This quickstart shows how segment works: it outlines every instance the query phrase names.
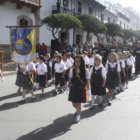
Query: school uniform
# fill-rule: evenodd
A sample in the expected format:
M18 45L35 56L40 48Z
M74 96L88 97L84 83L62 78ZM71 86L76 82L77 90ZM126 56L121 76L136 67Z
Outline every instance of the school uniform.
M125 68L126 74L126 76L128 80L131 76L132 72L132 63L130 59L129 58L125 60L126 70Z
M20 67L24 69L23 76L24 74L23 79L23 84L24 82L23 86L23 89L29 90L33 90L33 84L34 80L33 77L34 77L32 72L30 71L36 71L35 64L33 62L29 63L29 64L25 66L26 65L23 65Z
M54 76L54 75L55 67L54 69L56 62L56 58L53 58L52 61L52 76Z
M63 72L67 70L66 66L62 61L59 63L55 63L55 64L54 68L56 73L55 74L55 86L58 86L60 83L60 86L64 86L65 84L64 78L62 78Z
M90 64L89 58L86 56L85 55L84 59L86 67L87 69Z
M106 64L105 68L107 72L107 73L106 87L109 89L116 89L118 86L119 79L118 78L118 72L121 72L120 64L118 63L110 63L110 62Z
M121 78L121 83L125 83L126 79L125 75L124 74L123 69L125 72L125 64L123 60L119 60L119 62L121 70L120 74Z
M73 68L70 70L69 78L73 79L71 80L71 84L70 89L69 96L68 100L75 103L86 103L86 88L85 90L86 85L86 81L83 83L81 81L78 77L76 73L77 70L79 74L80 74L80 70L79 69L75 70L77 69ZM88 69L86 69L86 73L85 74L86 80L91 80L90 79L90 77Z
M23 80L23 72L21 72L21 66L19 64L16 68L17 73L17 77L16 80L15 85L19 87L23 87L23 83L24 85Z
M90 69L93 65L94 67L94 57L92 57L89 59L90 63Z
M68 82L69 78L69 70L72 66L70 61L68 59L65 61L66 60L62 60L62 64L63 62L66 66L66 70L65 77L65 80L64 78L65 82Z
M71 64L71 68L74 64L74 60L71 56L68 60L69 60Z
M51 80L51 71L52 67L52 63L49 59L49 61L45 61L45 63L47 67L48 72L47 73L47 79L50 80Z
M93 95L97 95L102 96L106 94L106 90L104 86L102 89L103 79L104 77L106 80L106 73L105 68L104 68L101 66L94 66L90 69L91 83L90 81L91 85L91 94Z
M48 71L47 72L47 67L45 63L44 62L40 64L39 64L37 68L38 79L39 85L40 87L45 88L46 86L46 74Z

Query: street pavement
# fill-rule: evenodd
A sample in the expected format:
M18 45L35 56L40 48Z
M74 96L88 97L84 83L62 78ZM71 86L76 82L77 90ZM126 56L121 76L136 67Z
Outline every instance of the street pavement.
M66 93L56 96L53 95L54 86L49 87L45 90L46 94L45 97L40 97L41 91L36 91L36 101L34 102L31 101L31 95L27 93L27 103L19 106L19 101L21 100L21 96L16 93L18 88L14 85L16 77L15 75L5 77L4 83L0 82L0 140L62 140L140 140L140 84L140 78L130 82L129 87L126 91L116 96L113 102L112 106L97 107L93 110L89 109L90 104L83 104L82 110L82 120L77 124L73 123L74 119L73 115L75 111L70 102L68 102L68 96Z

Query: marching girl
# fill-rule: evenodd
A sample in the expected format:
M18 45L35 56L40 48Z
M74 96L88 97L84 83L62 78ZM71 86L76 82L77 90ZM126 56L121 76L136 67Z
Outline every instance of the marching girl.
M124 52L123 55L125 59L124 62L125 62L125 66L126 80L126 87L124 88L128 89L128 86L129 74L130 71L129 70L132 66L132 64L130 60L128 58L129 54L128 56L128 52Z
M56 94L60 93L59 94L63 93L63 91L65 83L65 74L67 69L66 66L62 61L62 57L59 55L57 55L56 58L56 62L54 67L55 71L55 90ZM59 93L58 91L58 87L60 83L60 88L61 88Z
M124 93L125 87L126 74L125 71L125 64L123 60L123 54L120 52L116 53L118 54L118 58L121 70L120 74L121 78L121 84L119 88L119 91L123 91Z
M21 71L23 72L23 86L22 84L23 89L22 94L22 98L21 103L25 103L26 102L25 99L25 95L27 91L28 90L29 90L32 96L32 99L35 99L33 88L33 83L34 81L33 76L36 70L35 65L33 62L28 63L30 64L24 65L19 66L21 67Z
M68 55L69 54L65 53L63 55L63 60L62 61L66 66L65 80L65 86L67 86L67 83L69 79L69 74L71 66L72 67L71 63L68 59Z
M16 68L17 73L17 77L16 80L15 85L19 87L17 92L20 93L23 83L23 73L21 72L21 68L19 64Z
M56 58L59 53L57 52L59 51L55 51L54 53L54 57L52 59L52 77L56 76L53 74L55 74L55 70L54 66L55 68ZM54 82L54 78L53 81L51 82Z
M52 74L52 63L50 59L50 55L48 54L46 54L45 57L45 63L47 66L47 71L48 69L47 76L48 80L51 80ZM48 84L49 84L49 83L48 82Z
M94 66L94 62L95 56L96 55L93 51L92 55L89 60L90 62L90 68Z
M106 72L104 67L103 66L102 61L102 57L100 55L96 55L95 58L94 62L95 64L90 70L90 75L91 79L90 80L91 88L92 100L92 104L91 108L94 108L95 106L95 96L98 96L98 102L99 100L98 105L101 106L102 106L103 100L103 95L107 94L106 93L105 82L106 84Z
M129 51L127 55L128 55L128 60L129 60L131 64L128 69L128 79L130 80L132 77L132 70L134 61L132 57L132 55Z
M34 90L35 91L39 89L38 77L37 72L35 72L34 77L34 82L33 86ZM39 64L39 57L37 57L34 62L36 68L36 70Z
M69 82L68 86L70 87L69 97L68 100L72 102L73 107L76 109L76 114L75 112L76 117L75 119L75 123L78 123L80 121L81 117L80 118L81 112L81 103L86 103L86 87L85 89L86 85L88 90L87 93L89 97L91 91L89 89L90 81L90 77L89 70L85 68L85 64L84 60L82 56L79 55L75 57L74 62L74 69L73 67L70 71L69 79L70 77Z
M118 58L116 53L113 52L109 54L108 58L108 62L105 67L106 71L107 71L107 75L106 86L108 88L109 92L109 99L107 101L108 105L111 105L111 103L113 96L113 92L118 86L119 88L119 86L121 82L120 71L121 73L120 65L118 63Z
M74 59L71 57L71 53L69 51L68 55L68 59L71 63L71 67L73 67L74 63Z
M42 95L44 95L44 88L45 88L48 81L47 78L47 67L45 63L44 62L44 58L45 57L41 56L39 58L39 65L37 67L37 73L38 77L39 87L40 87L42 91Z

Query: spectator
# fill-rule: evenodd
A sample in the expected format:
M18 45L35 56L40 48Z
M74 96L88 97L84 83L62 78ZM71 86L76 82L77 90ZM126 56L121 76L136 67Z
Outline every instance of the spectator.
M42 42L41 51L41 55L43 55L47 54L47 47L44 42L43 44Z

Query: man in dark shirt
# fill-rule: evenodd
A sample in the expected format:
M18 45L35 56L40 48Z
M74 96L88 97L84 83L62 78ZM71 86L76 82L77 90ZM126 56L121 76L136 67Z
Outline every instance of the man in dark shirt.
M93 47L92 52L96 53L97 54L101 54L101 51L98 43L96 41L94 44L94 49Z
M113 41L112 46L109 47L109 53L114 52L116 52L114 53L118 52L117 45L116 41Z

